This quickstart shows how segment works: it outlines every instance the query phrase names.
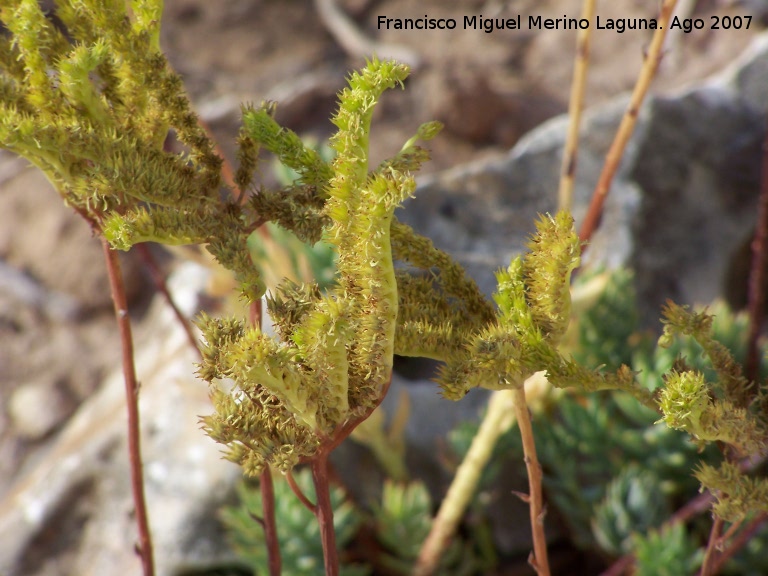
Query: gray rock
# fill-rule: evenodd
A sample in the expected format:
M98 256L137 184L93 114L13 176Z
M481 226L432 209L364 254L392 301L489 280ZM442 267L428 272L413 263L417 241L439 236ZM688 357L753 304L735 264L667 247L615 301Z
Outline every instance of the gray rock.
M714 83L673 98L656 98L651 103L651 120L629 177L643 191L639 208L633 216L631 229L633 248L629 263L636 271L636 281L640 300L648 314L658 314L658 309L667 298L683 303L706 304L726 293L731 265L740 248L754 233L759 185L761 148L764 137L764 116L725 84Z
M585 255L584 263L593 266L631 266L635 271L643 318L654 323L667 297L682 303L707 303L726 293L726 287L734 282L732 264L744 243L749 241L755 221L759 178L760 155L768 90L768 39L760 37L735 67L702 85L671 96L649 98L641 110L638 124L615 178L599 227ZM506 157L473 163L421 179L415 197L398 216L447 251L455 255L488 295L495 289L494 270L509 263L510 258L522 251L538 214L555 211L560 165L567 125L566 117L556 117L524 137ZM627 104L624 97L585 115L580 144L573 212L578 226L583 218L607 152Z
M447 171L421 178L415 195L398 214L399 218L433 240L436 246L449 252L463 265L489 297L496 288L494 272L523 251L539 214L556 211L560 163L568 119L561 116L547 122L526 136L505 156L462 165ZM585 116L579 154L579 177L576 184L574 213L577 220L582 217L605 155L626 106L627 100L623 98ZM623 204L637 202L638 191L635 184L619 181L616 187L620 191L609 199L605 214L615 216L624 223L622 216ZM613 261L625 261L629 250L625 241L612 247L621 256L605 255ZM626 172L636 148L637 135L621 165L619 176Z

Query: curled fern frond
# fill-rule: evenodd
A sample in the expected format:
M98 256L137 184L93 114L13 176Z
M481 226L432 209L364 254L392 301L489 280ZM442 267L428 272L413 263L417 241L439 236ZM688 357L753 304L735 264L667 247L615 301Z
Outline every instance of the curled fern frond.
M555 216L542 216L537 223L537 231L528 244L530 252L524 257L523 272L526 282L526 297L534 321L547 339L557 342L562 338L570 321L570 274L580 263L580 243L573 226L573 219L569 213L562 211Z

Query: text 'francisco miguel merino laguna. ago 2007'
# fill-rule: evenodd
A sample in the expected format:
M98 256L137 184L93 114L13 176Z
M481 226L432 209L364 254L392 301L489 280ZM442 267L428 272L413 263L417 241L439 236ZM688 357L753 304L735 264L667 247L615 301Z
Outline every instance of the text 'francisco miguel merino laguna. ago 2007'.
M458 28L466 30L481 30L488 33L498 30L522 30L524 22L529 30L573 30L586 29L590 27L590 20L582 18L570 18L565 16L561 18L544 18L540 16L528 16L526 21L519 14L513 17L505 18L485 18L481 15L465 16L460 22L453 18L433 18L426 15L422 18L390 18L385 15L378 15L377 20L378 30L454 30ZM654 30L658 28L658 21L653 18L603 18L596 16L595 28L601 30L612 30L618 33L622 33L627 30ZM676 16L670 24L670 28L680 28L688 31L683 21Z

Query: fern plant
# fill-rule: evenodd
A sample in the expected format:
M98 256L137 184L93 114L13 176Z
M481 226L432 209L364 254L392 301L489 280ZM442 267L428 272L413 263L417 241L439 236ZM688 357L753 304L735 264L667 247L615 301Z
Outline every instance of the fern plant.
M371 167L368 152L373 111L384 90L403 85L409 71L405 65L371 59L340 94L331 146L337 155L331 162L274 120L274 105L244 105L234 186L222 183L221 158L193 111L178 75L171 70L159 47L161 0L59 0L54 19L47 17L36 0L2 0L0 18L10 34L0 37L0 146L20 154L44 171L64 199L108 243L117 315L123 329L126 365L131 362L130 334L111 249L126 250L138 243L200 244L236 276L242 298L256 309L266 289L247 242L253 231L270 221L309 245L325 239L336 253L336 281L323 292L317 283L284 282L275 287L267 302L278 335L271 338L245 318L199 318L204 341L198 376L209 382L214 412L202 419L206 434L227 447L227 457L266 482L271 467L288 476L297 464L309 463L317 501L311 503L296 481L292 486L319 521L326 574L339 573L327 463L329 453L375 410L388 390L394 354L432 358L442 363L437 379L445 397L457 401L475 386L510 393L522 433L531 485L531 517L537 570L548 573L539 470L525 401L524 384L535 373L551 385L586 392L621 391L645 408L630 408L616 395L616 406L643 418L642 409L660 410L663 423L692 435L698 446L723 445L724 459L717 466L701 460L695 477L716 496L716 523L741 521L754 511L768 513L766 479L750 473L744 458L765 456L767 421L764 389L744 378L734 357L713 337L711 316L671 304L665 310L664 347L681 337L694 339L708 357L714 377L681 360L663 375L663 387L644 386L627 365L598 368L577 362L564 347L571 315L570 274L579 265L581 245L568 212L541 216L527 252L498 273L494 307L453 259L397 220L393 212L416 188L413 174L430 155L416 141L434 138L441 126L428 122L390 159ZM141 551L146 574L152 574L150 542L142 505L136 379L126 372L134 482L142 535ZM270 151L298 177L276 190L251 186L261 147ZM266 489L263 500L270 573L279 573L278 540L272 512L274 496ZM612 488L609 500L627 501L638 483L628 475ZM435 569L440 550L428 536L433 561L416 566L419 574ZM181 153L168 152L163 145L172 134L185 146ZM593 434L589 441L599 443L598 427L579 424L577 434ZM602 531L621 548L627 540L610 530ZM669 18L675 2L664 1L661 16ZM649 57L652 66L641 77L646 83L658 59ZM654 35L652 50L659 50L664 35ZM574 406L569 417L588 422ZM620 517L606 508L606 522Z

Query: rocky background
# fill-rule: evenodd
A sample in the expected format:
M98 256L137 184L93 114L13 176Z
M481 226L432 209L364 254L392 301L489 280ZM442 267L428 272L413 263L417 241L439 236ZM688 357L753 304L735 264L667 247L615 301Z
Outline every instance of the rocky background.
M137 574L140 568L131 548L136 536L129 487L119 350L99 245L38 173L7 153L0 154L0 575ZM434 156L402 218L458 258L489 294L493 289L493 271L521 249L537 213L554 210L567 103L575 39L574 32L377 31L377 17L462 17L469 15L578 16L580 2L568 0L470 1L346 0L338 5L370 47L409 59L416 68L404 91L386 94L377 113L372 141L375 159L395 152L421 122L438 118L447 130L431 144ZM648 325L653 328L663 299L705 303L723 295L736 305L744 302L745 252L754 225L768 93L768 37L762 32L765 3L700 1L681 3L707 22L710 14L753 15L750 30L704 30L672 35L661 71L622 166L588 257L593 264L633 266ZM332 131L328 120L347 71L364 61L333 9L327 17L328 2L243 0L167 0L163 44L173 65L184 75L193 100L231 158L241 101L278 100L278 119L303 135L325 138ZM194 356L164 303L156 296L137 256L128 253L124 260L136 330L148 494L159 575L191 573L229 561L214 513L230 496L240 470L220 459L217 446L199 432L197 416L208 411L206 387L192 376ZM595 31L574 212L582 216L651 35L647 32ZM439 492L447 477L439 462L426 457L459 420L476 417L484 399L476 393L456 405L440 399L425 370L409 364L396 378L393 391L407 390L413 414L407 431L410 464ZM178 259L169 263L174 292L186 314L194 315L207 291L206 269ZM353 493L376 481L375 463L358 447L338 464ZM602 18L652 17L658 3L626 1L599 4ZM527 543L500 519L497 542L503 551L526 550Z

